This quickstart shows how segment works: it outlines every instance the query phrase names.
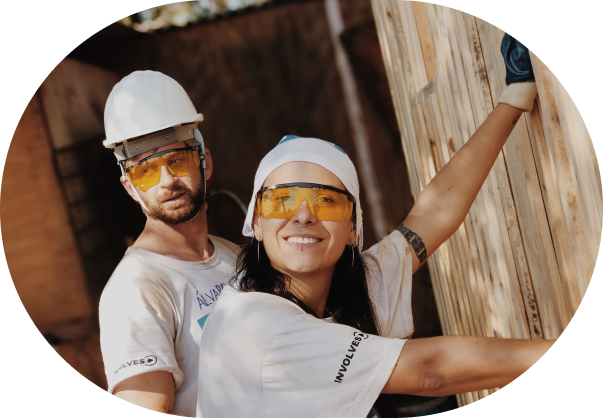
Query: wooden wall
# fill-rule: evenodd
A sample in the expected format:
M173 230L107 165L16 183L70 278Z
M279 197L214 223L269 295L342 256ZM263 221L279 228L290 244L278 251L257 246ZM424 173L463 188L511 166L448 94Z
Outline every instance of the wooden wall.
M70 226L68 213L62 198L62 192L52 165L52 153L38 94L26 109L17 128L8 153L2 183L1 219L3 240L9 269L14 280L17 291L36 326L44 333L61 324L88 318L93 310L88 297L86 279L73 233Z
M120 172L112 152L101 145L104 136L104 106L110 91L120 78L117 74L94 66L66 58L57 66L40 87L39 91L53 151L52 158L55 162L56 172L64 197L85 269L93 299L96 303L104 286L126 249L128 242L132 242L142 230L145 219L139 207L127 194L119 182Z
M539 96L534 110L521 118L504 148L463 225L428 261L439 312L445 334L547 339L558 337L573 316L586 290L593 271L601 236L601 216L603 211L599 170L590 138L577 109L559 82L540 60L532 55ZM470 15L432 4L394 0L372 0L373 8L408 167L413 195L417 196L438 171L469 138L492 110L504 87L505 68L500 52L502 31ZM489 394L485 391L458 396L461 403L469 403Z
M87 279L60 184L56 175L50 138L39 94L36 94L26 109L15 132L7 157L2 182L0 211L3 243L9 269L17 291L33 322L66 361L94 383L106 387L96 333L95 306L90 295Z

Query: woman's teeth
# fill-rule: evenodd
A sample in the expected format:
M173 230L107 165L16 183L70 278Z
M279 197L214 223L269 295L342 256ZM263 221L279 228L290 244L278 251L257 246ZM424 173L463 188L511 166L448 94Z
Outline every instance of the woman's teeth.
M304 244L309 244L318 243L319 239L304 237L290 237L286 239L289 243Z

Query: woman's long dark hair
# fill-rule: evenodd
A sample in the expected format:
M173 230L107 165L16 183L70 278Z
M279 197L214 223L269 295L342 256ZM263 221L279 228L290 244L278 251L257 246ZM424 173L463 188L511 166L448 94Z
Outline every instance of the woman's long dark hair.
M326 304L327 316L332 315L334 322L351 326L363 332L378 335L379 331L373 306L368 293L366 266L357 247L346 246L342 255L337 262ZM311 315L318 316L314 311L290 291L290 278L286 275L273 268L262 243L254 239L246 245L238 256L235 279L241 292L262 292L282 297L293 302Z

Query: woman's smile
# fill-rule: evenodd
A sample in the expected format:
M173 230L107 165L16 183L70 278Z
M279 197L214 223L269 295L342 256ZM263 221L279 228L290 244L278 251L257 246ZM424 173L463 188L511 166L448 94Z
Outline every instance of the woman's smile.
M282 239L293 248L297 248L301 250L306 250L316 246L324 240L312 234L298 234L287 235Z

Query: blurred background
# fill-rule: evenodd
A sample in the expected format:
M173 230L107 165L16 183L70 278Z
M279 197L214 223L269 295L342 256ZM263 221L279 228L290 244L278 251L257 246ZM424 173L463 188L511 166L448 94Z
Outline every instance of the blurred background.
M365 216L365 248L400 225L413 203L399 132L369 0L340 0L341 21L333 20L322 0L202 0L170 4L143 11L106 27L70 53L45 80L25 110L11 143L2 180L1 226L8 266L20 297L36 326L63 359L91 381L106 389L98 335L97 305L104 286L126 250L142 230L145 219L138 205L130 199L119 183L120 172L112 152L102 147L104 105L112 86L134 70L158 70L172 77L184 87L198 111L206 117L200 128L215 164L208 215L211 233L240 243L245 207L252 191L254 173L261 159L286 134L323 138L344 148L360 170ZM413 278L413 308L416 337L442 335L429 274L425 266ZM385 396L379 400L382 416L414 416L454 407L455 399L419 399ZM370 152L358 150L358 128ZM357 94L351 97L345 93L351 82ZM353 119L348 110L358 105Z

